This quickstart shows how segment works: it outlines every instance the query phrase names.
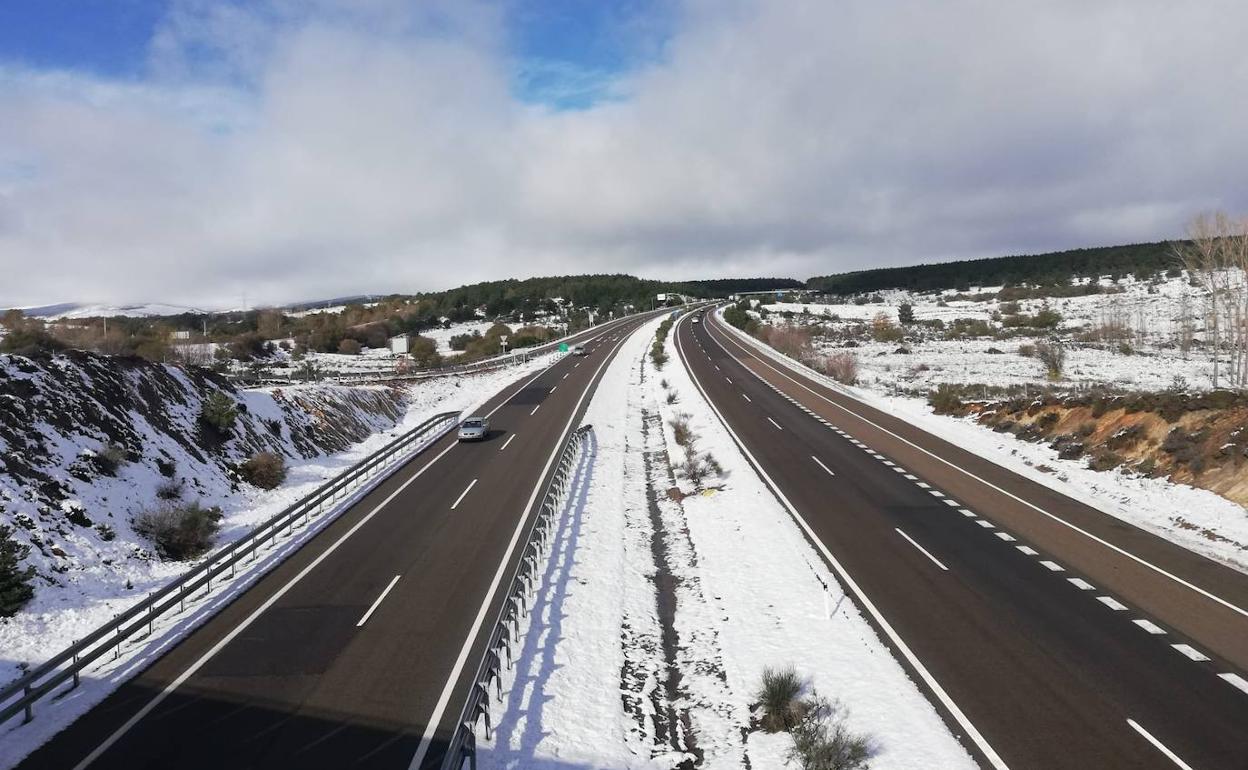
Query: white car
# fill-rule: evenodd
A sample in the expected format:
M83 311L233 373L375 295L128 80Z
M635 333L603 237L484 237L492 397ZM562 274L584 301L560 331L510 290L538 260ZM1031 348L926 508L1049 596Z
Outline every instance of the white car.
M488 436L489 430L489 424L487 419L483 417L470 417L462 422L459 428L457 436L459 441L479 441L483 440Z
M691 323L695 324L699 324L700 323L700 319L696 316L692 319Z
M585 345L577 343L579 344L574 344L571 348L572 355L579 356L585 356L587 353Z

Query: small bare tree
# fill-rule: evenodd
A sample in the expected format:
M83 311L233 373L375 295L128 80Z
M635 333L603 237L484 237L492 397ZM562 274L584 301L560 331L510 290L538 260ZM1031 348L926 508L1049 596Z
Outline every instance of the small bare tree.
M1230 387L1242 389L1248 385L1248 217L1235 219L1222 212L1202 214L1192 220L1188 228L1189 240L1176 246L1176 255L1204 294L1205 335L1204 340L1211 356L1213 387L1218 387L1221 380L1221 360L1224 349L1229 353L1229 369L1227 376Z

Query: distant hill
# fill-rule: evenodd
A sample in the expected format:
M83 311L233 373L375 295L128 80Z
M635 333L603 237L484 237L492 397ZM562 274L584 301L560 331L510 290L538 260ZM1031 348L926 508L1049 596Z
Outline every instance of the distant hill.
M1077 249L1032 255L1011 256L873 269L811 278L807 283L807 288L827 293L843 295L890 289L907 289L913 291L926 291L1010 284L1054 285L1068 283L1073 276L1092 277L1133 274L1145 276L1177 266L1173 251L1176 242L1163 242Z

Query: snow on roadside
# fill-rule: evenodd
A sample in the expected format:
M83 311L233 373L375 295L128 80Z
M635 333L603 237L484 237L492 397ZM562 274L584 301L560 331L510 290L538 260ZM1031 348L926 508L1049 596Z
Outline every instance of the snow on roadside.
M749 731L753 695L764 667L793 663L822 694L838 699L847 707L849 728L872 735L880 749L872 768L972 768L976 765L848 598L793 520L762 483L694 387L669 341L670 363L657 374L645 355L658 323L648 324L629 338L606 373L584 420L594 425L596 448L590 476L565 510L538 591L536 608L515 669L504 677L504 705L492 740L479 743L482 768L552 768L576 765L602 768L673 767L688 757L655 731L657 691L662 689L661 651L653 649L658 609L649 531L632 526L648 519L645 480L636 460L646 446L642 410L662 415L664 441L674 461L678 454L665 422L677 411L689 413L703 450L711 450L727 473L718 492L685 497L676 509L663 507L663 519L685 525L672 541L690 549L670 564L678 587L696 581L696 591L678 591L674 619L684 695L674 706L687 711L704 767L782 768L789 739ZM678 404L665 404L663 380L677 393Z
M286 484L268 492L245 486L240 493L203 497L204 504L220 505L225 515L220 542L229 542L311 492L326 481L435 414L448 411L472 412L501 390L549 366L563 354L553 353L513 367L478 374L425 380L410 384L407 411L392 429L376 433L344 452L291 463ZM24 668L44 661L181 574L194 563L124 560L112 565L116 574L92 574L72 586L72 593L41 588L33 602L15 616L0 620L0 684L13 680ZM158 620L154 635L136 644L126 643L117 661L108 656L84 672L83 685L56 701L48 700L37 706L37 719L23 726L18 719L0 726L0 767L10 767L143 668L313 536L358 497L344 497L332 515L323 515L246 570L240 568L238 579L218 589L201 604L188 603L188 612ZM114 481L119 490L136 480L123 478Z
M903 419L999 465L1112 516L1141 527L1190 550L1248 573L1248 510L1212 492L1161 478L1151 478L1118 469L1108 472L1089 470L1084 462L1059 458L1058 452L1046 444L1025 441L1008 434L998 433L968 417L937 416L923 398L878 393L868 388L844 386L772 351L773 358L869 405ZM762 345L738 330L732 330L747 344Z

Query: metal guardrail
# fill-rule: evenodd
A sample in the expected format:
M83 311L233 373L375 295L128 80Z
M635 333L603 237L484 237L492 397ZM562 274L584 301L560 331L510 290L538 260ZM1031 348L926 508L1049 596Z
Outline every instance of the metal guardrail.
M459 421L458 411L437 414L349 468L307 496L257 526L249 533L212 554L196 567L0 690L0 725L22 712L25 723L33 719L35 703L51 694L67 681L72 680L71 690L79 685L81 672L92 663L111 652L115 660L120 654L120 644L141 632L151 634L153 621L172 610L182 611L187 600L202 588L209 594L213 579L226 580L234 577L237 565L249 554L252 562L266 541L272 548L284 528L291 537L301 519L304 526L352 491L354 483L380 479L384 468L414 456L451 430Z
M547 557L556 517L566 499L575 463L585 438L592 430L591 424L577 428L569 438L541 504L511 581L508 595L497 617L483 656L472 680L472 688L441 764L441 770L461 770L464 760L468 759L471 770L476 770L476 733L478 720L484 719L487 740L492 731L489 703L489 685L494 683L497 698L502 699L501 679L502 659L499 653L505 651L508 669L515 664L512 645L520 641L520 620L529 613L538 584L538 566Z

